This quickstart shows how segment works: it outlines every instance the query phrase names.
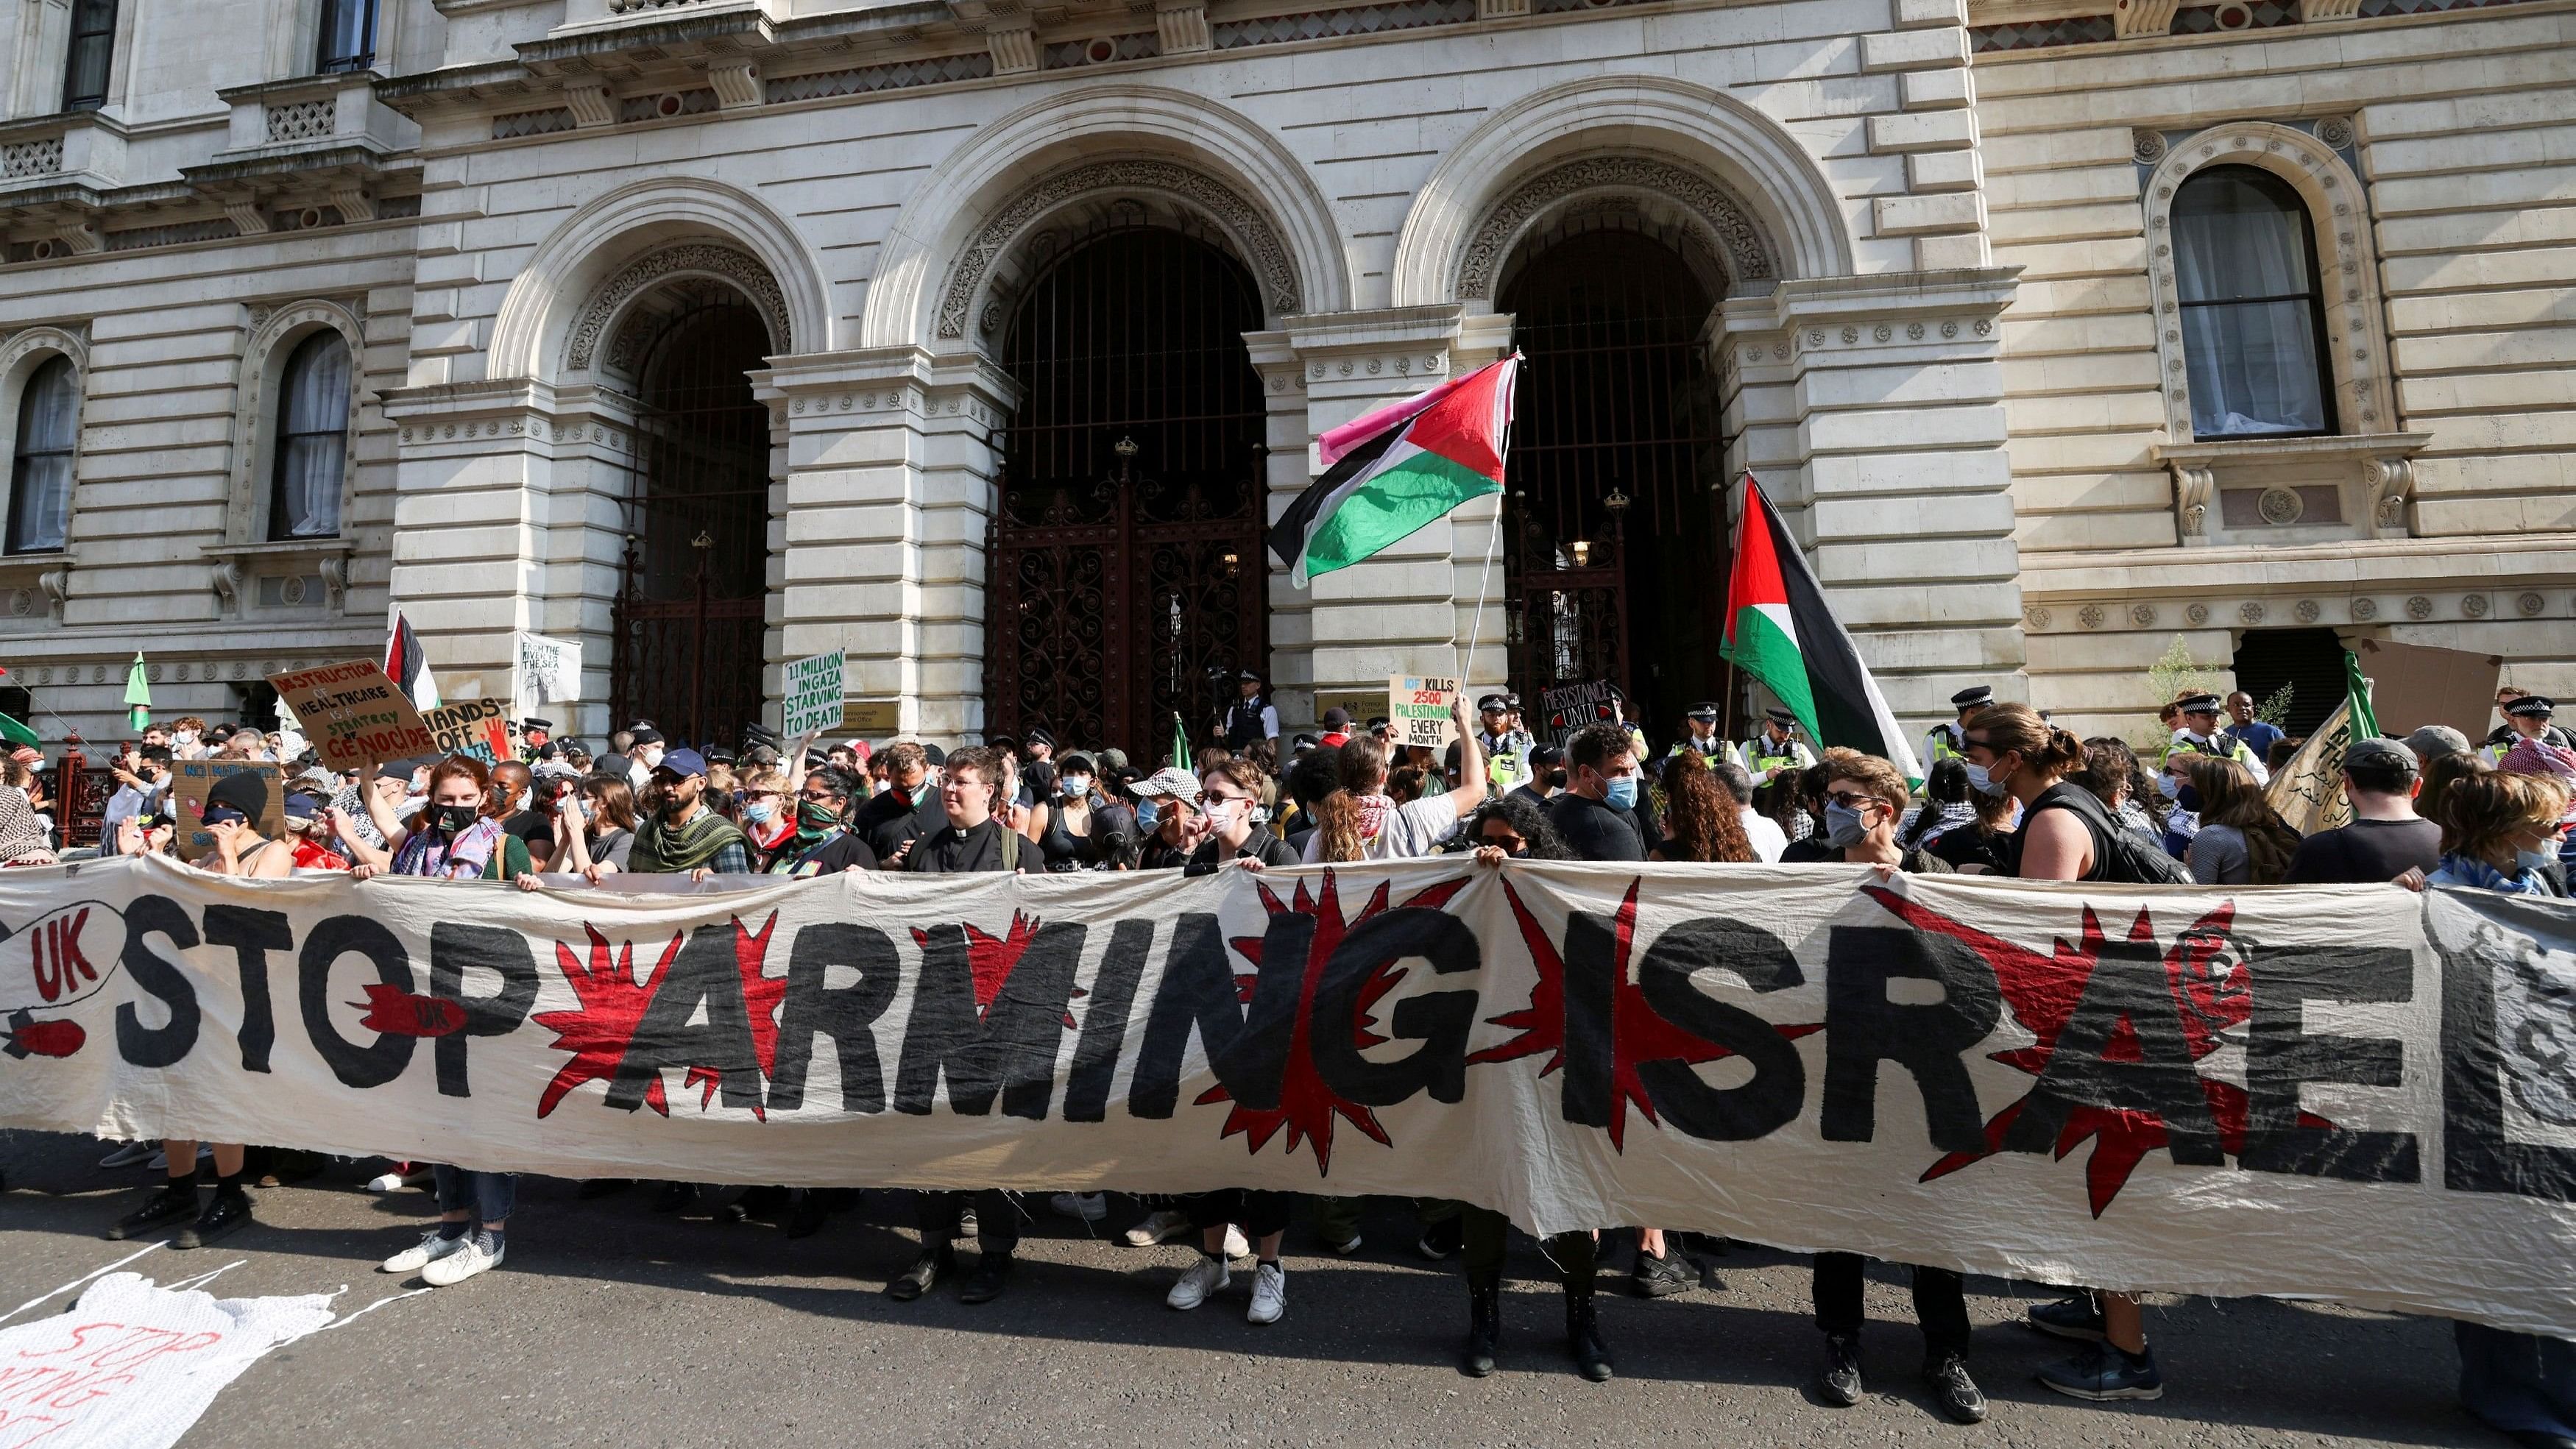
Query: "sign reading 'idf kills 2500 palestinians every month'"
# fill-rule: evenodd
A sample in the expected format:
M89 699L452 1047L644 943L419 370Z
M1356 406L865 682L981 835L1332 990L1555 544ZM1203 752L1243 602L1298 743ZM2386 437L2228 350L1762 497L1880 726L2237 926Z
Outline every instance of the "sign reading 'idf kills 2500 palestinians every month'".
M1504 863L1451 858L1206 875L832 876L697 896L403 879L220 880L153 856L0 875L0 1128L233 1141L558 1175L883 1187L1197 1191L1229 1187L1466 1199L1543 1233L1645 1222L1769 1244L2121 1291L2312 1296L2576 1337L2576 1012L2576 906L2486 893L2368 887L2140 887L1876 873L1865 868Z
M490 766L514 758L508 736L509 702L488 697L454 703L423 712L437 751L442 754L467 756Z
M1440 749L1455 738L1455 723L1451 713L1461 683L1453 678L1393 675L1389 681L1388 716L1394 728L1396 744Z
M782 682L784 702L781 736L790 740L812 736L840 725L844 716L844 650L836 650L792 661L784 667Z
M325 767L336 772L430 753L435 749L426 723L407 697L373 660L358 660L267 676Z

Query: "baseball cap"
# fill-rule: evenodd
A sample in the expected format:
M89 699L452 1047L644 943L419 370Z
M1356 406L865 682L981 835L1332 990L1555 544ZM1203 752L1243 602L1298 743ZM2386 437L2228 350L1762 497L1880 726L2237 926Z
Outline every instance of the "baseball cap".
M667 771L682 777L706 775L708 767L706 760L695 750L681 748L666 751L661 762L656 768L657 773Z
M2420 766L2415 753L2400 741L2382 736L2353 741L2344 750L2343 763L2346 769L2361 768L2416 770Z
M1198 783L1187 771L1174 767L1166 767L1132 785L1133 792L1141 796L1167 796L1195 802L1200 793Z

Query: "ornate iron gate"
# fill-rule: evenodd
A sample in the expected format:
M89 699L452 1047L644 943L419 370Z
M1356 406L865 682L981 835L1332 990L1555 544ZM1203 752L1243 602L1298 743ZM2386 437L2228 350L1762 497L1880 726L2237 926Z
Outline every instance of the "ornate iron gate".
M1264 400L1241 336L1263 324L1258 295L1242 267L1213 247L1172 231L1137 226L1113 229L1072 245L1043 272L1020 303L1005 354L1024 401L1008 433L1003 486L990 537L988 729L1018 735L1040 725L1073 746L1123 748L1144 768L1168 750L1176 713L1203 739L1240 668L1265 669L1267 643L1264 484Z
M1515 339L1529 357L1520 386L1508 472L1506 611L1511 677L1534 711L1544 688L1607 678L1627 692L1630 717L1665 724L1694 698L1720 696L1724 671L1716 655L1727 570L1723 498L1723 432L1717 393L1697 338L1712 302L1685 262L1659 239L1607 225L1551 245L1506 286L1500 305L1517 316Z
M770 455L768 411L753 396L746 372L762 367L771 342L757 310L725 301L698 306L671 320L645 368L645 408L638 419L620 590L613 612L612 728L649 718L674 744L733 740L761 711Z

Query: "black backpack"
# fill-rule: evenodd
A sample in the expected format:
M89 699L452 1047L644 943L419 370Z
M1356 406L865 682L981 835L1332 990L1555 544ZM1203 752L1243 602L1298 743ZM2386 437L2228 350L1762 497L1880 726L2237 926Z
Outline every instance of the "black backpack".
M2190 885L2195 883L2186 866L2119 823L2097 797L2081 786L2062 782L2043 794L2025 814L2022 829L2026 833L2030 820L2048 809L2065 809L2084 822L2094 843L2095 865L2084 880L2108 883L2168 885ZM2020 847L2019 838L2014 846L2017 861Z

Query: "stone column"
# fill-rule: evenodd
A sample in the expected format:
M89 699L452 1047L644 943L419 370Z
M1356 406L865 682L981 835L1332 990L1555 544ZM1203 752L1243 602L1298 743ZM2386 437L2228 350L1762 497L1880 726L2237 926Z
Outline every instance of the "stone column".
M626 499L635 469L635 401L605 388L556 389L524 378L406 387L383 394L384 412L399 428L390 595L421 637L443 693L452 698L509 697L514 683L513 632L526 630L583 641L582 698L558 709L557 724L595 740L617 725L608 719L612 607L619 586Z
M985 548L1000 460L998 433L1015 403L1013 386L991 363L970 354L944 358L907 346L787 358L755 380L787 435L782 572L772 600L781 660L847 648L849 697L860 704L891 707L891 724L870 734L905 732L948 741L979 741L984 725L986 660Z
M2013 297L2018 268L1965 269L1786 281L1767 297L1730 299L1712 332L1724 371L1727 424L1738 435L1730 460L1754 472L1803 546L1829 598L1895 710L1913 732L1949 716L1947 695L1968 683L1992 683L2002 699L2024 697L2017 556L2002 403L1999 315Z

